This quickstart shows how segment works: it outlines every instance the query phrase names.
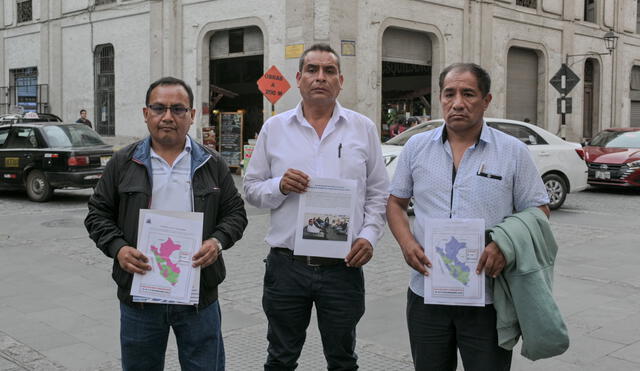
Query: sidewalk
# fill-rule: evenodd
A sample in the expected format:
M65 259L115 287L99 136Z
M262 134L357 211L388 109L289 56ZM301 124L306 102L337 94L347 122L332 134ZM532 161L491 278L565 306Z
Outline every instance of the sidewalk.
M26 208L0 214L0 371L33 370L119 370L119 308L110 274L112 261L97 250L87 236L82 223L86 212L86 196L75 203L62 203L39 211ZM554 213L552 220L553 229L561 247L555 271L555 294L569 328L572 342L569 352L553 359L531 362L514 352L513 370L577 371L590 370L640 370L640 279L636 269L640 264L636 231L618 227L614 219L602 221L594 228L588 216L567 210ZM268 250L263 241L270 217L266 211L248 207L249 224L242 242L224 253L228 270L227 277L220 289L220 300L223 316L223 330L229 371L261 370L266 354L266 322L261 306L263 262ZM389 231L375 250L375 257L365 268L367 312L358 326L358 351L361 369L391 371L412 370L404 310L409 271ZM312 321L298 370L318 371L326 368L316 324ZM167 354L166 370L179 370L173 336Z

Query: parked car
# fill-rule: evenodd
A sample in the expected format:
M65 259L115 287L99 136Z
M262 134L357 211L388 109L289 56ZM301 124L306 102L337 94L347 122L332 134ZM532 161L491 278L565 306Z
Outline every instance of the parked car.
M588 183L597 186L604 186L640 187L640 128L611 128L603 130L599 133L590 141L584 146L585 159L588 166Z
M582 156L583 152L580 144L565 141L551 133L535 125L519 121L505 119L485 118L488 125L502 131L519 139L526 144L531 152L534 162L542 178L549 196L551 209L556 209L562 206L568 193L584 190L587 186L587 167ZM385 142L382 146L383 155L389 176L393 176L396 166L396 159L402 150L402 146L407 142L410 137L421 132L431 130L443 125L444 121L440 119L422 123Z
M95 131L83 124L65 124L56 116L27 113L23 115L8 115L0 116L0 188L9 189L25 189L29 198L34 201L41 202L49 200L55 188L88 188L96 185L102 174L104 167L113 154L112 147L104 143L102 139Z

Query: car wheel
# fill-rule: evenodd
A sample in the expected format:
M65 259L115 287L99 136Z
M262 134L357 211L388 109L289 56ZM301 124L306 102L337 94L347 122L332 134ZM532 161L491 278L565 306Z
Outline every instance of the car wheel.
M38 170L32 170L27 177L26 189L28 196L32 201L39 202L43 202L47 201L52 197L53 193L53 189L43 173Z
M546 188L550 201L549 205L550 209L554 210L560 208L564 202L568 192L566 183L561 177L555 174L548 174L543 177L543 182Z

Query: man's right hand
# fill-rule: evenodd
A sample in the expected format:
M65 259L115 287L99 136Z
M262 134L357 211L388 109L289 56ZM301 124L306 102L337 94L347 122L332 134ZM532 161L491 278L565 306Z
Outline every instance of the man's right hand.
M283 175L281 179L279 184L280 192L286 195L291 192L300 193L304 193L307 189L309 181L309 176L302 171L289 168Z
M409 266L424 275L428 277L429 273L426 268L431 268L432 264L426 256L423 249L417 242L418 241L413 240L408 244L401 247L405 260Z
M151 270L151 266L147 264L148 258L142 253L136 249L130 246L124 246L118 251L117 257L120 267L124 270L130 273L136 273L143 274L147 271Z

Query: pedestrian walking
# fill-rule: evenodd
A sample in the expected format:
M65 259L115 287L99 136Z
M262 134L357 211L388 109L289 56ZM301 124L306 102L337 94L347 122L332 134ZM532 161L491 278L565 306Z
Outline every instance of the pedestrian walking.
M358 368L355 350L356 326L364 312L364 281L362 266L372 258L375 245L382 235L385 222L384 215L388 184L378 133L372 121L360 114L342 107L337 101L344 79L341 73L339 56L328 44L316 44L307 49L300 58L296 79L302 100L295 108L275 116L266 121L261 130L244 181L246 200L253 205L271 210L271 227L266 237L270 250L266 262L262 303L268 322L268 354L264 370L294 370L303 347L312 309L315 304L326 361L330 370L354 370ZM345 259L323 258L293 255L297 213L300 195L306 191L313 176L357 180L357 201L349 231L352 235L352 246Z
M147 90L143 115L150 135L144 139L120 149L108 163L102 177L89 201L89 212L84 223L97 247L106 255L114 259L112 276L118 287L117 293L120 301L120 334L122 365L123 370L163 370L165 353L170 327L176 336L181 370L225 370L225 361L217 287L223 281L226 272L222 253L241 238L247 222L243 201L235 186L227 165L218 154L197 143L187 134L195 115L192 89L184 81L171 77L164 77L152 83ZM200 267L199 304L195 305L152 304L134 302L130 292L134 273L143 274L151 269L149 258L136 249L139 210L152 209L203 213L204 222L201 248L193 255L193 267Z

